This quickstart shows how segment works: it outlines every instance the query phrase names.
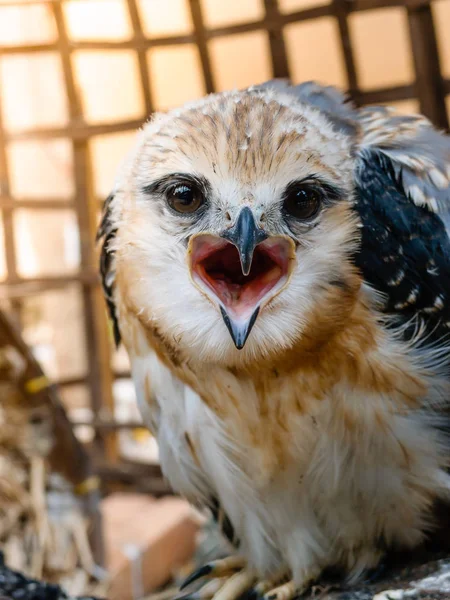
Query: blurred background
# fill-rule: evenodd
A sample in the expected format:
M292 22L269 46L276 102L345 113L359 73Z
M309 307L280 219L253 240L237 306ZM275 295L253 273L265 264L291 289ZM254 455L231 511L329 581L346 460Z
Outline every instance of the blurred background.
M151 502L170 493L159 471L157 443L141 424L124 349L115 350L99 284L95 232L104 199L111 190L118 165L133 143L136 129L155 111L164 111L210 92L240 88L276 77L288 77L294 83L312 79L346 89L357 104L391 104L403 112L423 112L441 129L448 129L450 106L450 0L24 0L0 0L0 312L0 379L4 365L0 404L24 412L23 422L37 428L50 418L50 449L23 450L24 462L43 457L43 490L48 494L50 474L62 472L73 496L91 498L80 510L89 520L88 532L94 563L129 569L152 546L142 531L133 533L117 516L144 514ZM163 583L173 571L175 549L170 544L169 559L150 583L130 573L119 598L136 598ZM184 524L183 539L193 539L200 524L177 499L166 499L169 513ZM176 557L178 562L192 554L193 542L189 541ZM0 522L0 546L10 551L8 527L3 535ZM37 572L58 579L42 558ZM30 492L32 466L27 465L23 490ZM112 528L126 530L128 536L112 542ZM48 416L36 420L35 410L47 407ZM109 551L115 543L123 563ZM29 571L29 557L17 563ZM15 420L5 412L5 426ZM63 408L64 419L54 419Z

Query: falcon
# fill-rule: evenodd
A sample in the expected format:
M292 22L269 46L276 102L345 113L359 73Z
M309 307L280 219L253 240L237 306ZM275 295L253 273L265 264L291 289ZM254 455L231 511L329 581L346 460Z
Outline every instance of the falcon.
M153 118L139 133L135 146L125 161L106 204L98 236L101 241L101 274L117 343L121 338L129 354L137 398L145 421L158 440L162 469L173 488L197 506L210 507L234 548L229 557L206 564L185 581L186 594L204 581L194 597L233 600L245 594L276 600L287 600L302 592L328 568L342 569L350 581L375 568L389 549L414 549L439 530L436 506L450 503L449 351L450 303L450 140L422 116L403 116L386 107L354 108L338 90L310 82L297 86L275 81L244 90L215 94Z

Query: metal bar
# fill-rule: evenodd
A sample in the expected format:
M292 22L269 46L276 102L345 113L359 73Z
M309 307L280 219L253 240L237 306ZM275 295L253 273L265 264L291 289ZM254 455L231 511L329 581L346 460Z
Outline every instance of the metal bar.
M199 52L206 92L211 93L215 91L215 86L208 46L207 43L207 33L204 23L201 5L199 0L189 0L190 9L195 33L195 39Z
M411 43L413 54L416 78L416 94L419 100L421 112L426 116L439 128L447 129L449 124L447 114L444 95L444 84L440 69L439 56L431 7L427 5L421 5L417 7L408 7L407 11Z
M273 22L273 27L268 31L271 54L272 68L273 76L276 78L290 78L290 72L283 31L283 27L280 18L279 6L277 0L264 0L264 4L266 13L266 20Z

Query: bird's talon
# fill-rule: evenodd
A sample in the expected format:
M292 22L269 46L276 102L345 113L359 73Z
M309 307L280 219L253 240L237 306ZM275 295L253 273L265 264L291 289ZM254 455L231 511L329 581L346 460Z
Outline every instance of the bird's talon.
M216 592L220 590L227 578L217 578L210 581L206 582L202 584L201 588L194 592L190 592L176 596L173 600L208 600L212 598Z
M184 580L180 586L180 591L184 589L189 585L198 579L206 576L211 574L213 570L212 563L200 567L193 572Z
M180 586L180 591L184 589L192 583L201 578L206 577L220 577L226 575L230 575L237 571L242 570L245 566L245 561L242 557L236 556L231 556L223 559L219 559L202 566L189 575Z

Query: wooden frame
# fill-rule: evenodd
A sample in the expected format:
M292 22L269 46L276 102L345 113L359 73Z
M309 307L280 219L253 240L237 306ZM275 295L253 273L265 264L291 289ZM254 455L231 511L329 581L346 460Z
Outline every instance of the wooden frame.
M139 423L118 423L113 420L112 375L110 368L110 352L104 306L97 273L97 259L94 239L98 201L93 191L88 143L91 136L135 130L154 109L146 53L149 48L190 43L196 43L199 52L205 90L209 93L216 89L208 43L213 38L260 30L268 31L273 77L290 77L290 67L285 42L284 27L289 24L329 16L336 19L350 95L357 104L384 103L417 98L421 111L440 128L449 129L444 95L450 94L450 81L442 78L431 8L432 0L333 0L328 4L315 7L287 14L281 13L278 0L262 0L265 14L261 20L209 29L205 25L200 0L188 0L194 29L191 34L154 38L150 39L145 36L136 0L126 0L133 31L131 39L124 41L93 41L73 42L68 39L62 12L62 0L46 0L52 8L58 34L57 43L26 45L18 47L0 47L0 56L21 53L35 53L51 50L59 52L63 66L65 89L69 105L69 121L66 128L37 128L7 133L0 119L0 210L3 215L7 281L0 291L0 297L8 300L19 324L22 300L27 296L77 283L82 291L89 369L87 377L68 379L58 382L61 387L84 383L89 387L93 418L91 425L95 430L95 454L100 472L108 482L116 481L132 483L141 482L141 487L156 493L166 490L155 472L150 473L152 479L143 483L143 470L118 463L116 431L125 428L137 428ZM79 49L131 49L137 54L145 111L140 119L97 125L85 123L70 58L71 54ZM407 15L415 73L415 84L363 91L359 86L351 37L347 17L354 12L380 9L387 7L404 7ZM35 209L52 209L71 208L76 211L81 237L81 267L79 273L68 276L25 279L18 274L13 225L14 210L31 207ZM36 201L31 199L11 197L5 144L14 140L42 140L64 137L71 139L75 168L75 195L70 201L59 199ZM46 1L30 0L29 4L42 4ZM127 373L115 373L116 377L127 377Z

